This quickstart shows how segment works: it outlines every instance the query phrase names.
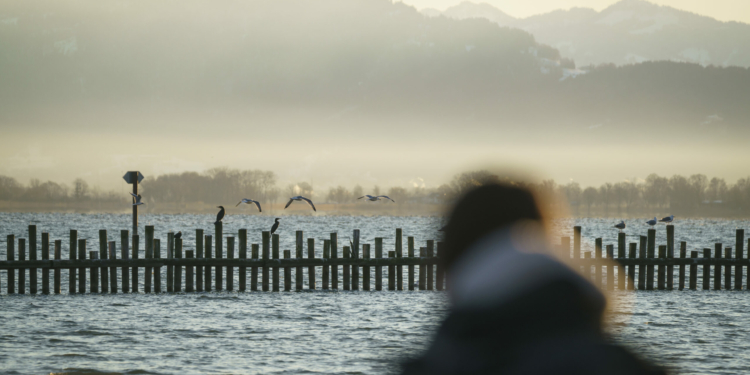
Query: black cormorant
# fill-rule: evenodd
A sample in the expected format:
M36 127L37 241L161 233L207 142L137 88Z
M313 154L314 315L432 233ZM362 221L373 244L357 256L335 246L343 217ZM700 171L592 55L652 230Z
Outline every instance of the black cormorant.
M279 218L276 218L274 223L271 229L271 234L274 234L275 230L276 231L279 226Z
M217 224L220 223L225 215L225 210L223 206L218 206L216 207L221 209L220 210L217 215L217 219L215 223L213 224Z
M179 232L174 235L174 239L180 239L182 235L181 231L177 231Z

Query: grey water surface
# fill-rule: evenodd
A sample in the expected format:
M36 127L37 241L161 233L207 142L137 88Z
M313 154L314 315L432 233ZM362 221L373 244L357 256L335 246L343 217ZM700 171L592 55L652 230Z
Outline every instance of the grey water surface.
M182 373L290 373L365 374L396 373L400 359L418 354L426 346L449 307L445 292L420 291L382 292L327 291L283 292L216 292L168 294L67 295L67 270L62 271L63 295L6 296L7 272L0 271L0 372L12 374L43 373L104 373L108 372L169 374ZM683 291L615 292L611 297L612 312L609 327L613 339L658 362L685 374L728 374L750 372L750 305L750 294L744 291ZM336 216L283 216L279 230L281 249L295 249L295 230L303 230L306 238L316 238L316 257L322 255L322 240L337 231L340 253L353 229L361 229L363 243L372 243L375 237L384 237L384 252L394 248L395 228L403 228L404 236L414 236L417 248L428 239L439 239L442 217ZM63 259L67 259L69 229L78 229L80 238L88 238L88 250L98 250L98 229L107 229L109 240L119 241L119 231L130 227L130 215L109 214L34 214L0 213L0 241L10 234L26 238L28 224L36 224L39 232L49 232L51 240L61 239ZM719 242L734 247L736 227L750 230L750 222L741 220L689 219L676 221L676 241L688 241L688 250L699 250ZM207 235L213 231L213 215L142 215L140 226L155 225L157 238L165 239L168 230L182 230L187 250L195 246L195 228L204 228ZM562 219L552 222L554 237L572 235L572 225L583 225L583 250L592 250L595 237L602 237L605 244L616 244L617 231L610 219ZM225 218L224 236L236 235L239 228L249 228L248 243L260 243L260 231L271 228L273 216L236 215ZM635 242L646 230L643 220L628 221L628 242ZM658 228L657 244L665 243L664 225ZM0 244L0 259L6 259L6 246Z

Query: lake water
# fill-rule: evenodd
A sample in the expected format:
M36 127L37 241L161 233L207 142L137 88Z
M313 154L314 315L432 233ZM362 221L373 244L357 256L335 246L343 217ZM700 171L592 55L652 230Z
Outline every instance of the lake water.
M445 313L448 304L444 292L325 292L321 291L297 293L225 292L150 295L144 294L6 296L6 271L0 271L0 371L4 373L98 373L111 372L168 374L175 373L282 373L371 374L396 372L399 359L416 354L425 347ZM683 374L728 374L750 372L750 356L744 353L750 344L750 294L744 291L656 291L613 294L610 330L615 340ZM441 217L283 216L279 230L281 249L294 249L295 230L303 230L306 237L316 238L316 257L322 254L322 240L334 231L339 233L339 252L353 229L361 229L362 243L372 243L375 237L384 237L384 251L393 247L395 228L403 228L404 236L414 236L419 247L428 239L438 239ZM51 239L63 239L63 258L67 258L68 230L77 228L80 238L89 238L88 250L98 250L98 229L108 229L110 240L119 240L119 230L129 228L130 216L107 214L34 214L0 213L0 235L27 236L27 225L36 223L39 232L49 232ZM689 219L676 222L676 241L688 241L688 250L699 250L720 241L733 247L735 228L750 229L750 221ZM168 230L183 230L186 249L194 247L194 228L212 229L213 215L143 215L139 224L156 226L156 237L165 239ZM555 235L572 235L572 225L583 225L584 250L592 250L594 237L602 237L606 245L616 243L617 230L612 230L612 219L566 219L553 222ZM237 215L225 218L225 235L248 227L248 242L260 243L260 231L271 228L273 217ZM641 221L628 221L628 241L637 242L637 236L645 233L646 227ZM664 229L659 227L657 243L665 244ZM67 289L67 271L62 272L63 294ZM0 259L5 259L5 246L0 246Z

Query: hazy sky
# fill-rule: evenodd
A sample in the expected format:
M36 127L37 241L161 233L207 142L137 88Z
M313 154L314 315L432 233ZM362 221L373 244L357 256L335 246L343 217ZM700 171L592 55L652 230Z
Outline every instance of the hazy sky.
M746 0L651 0L650 2L700 14L712 17L722 21L737 21L750 23L750 1ZM583 7L592 8L599 11L617 2L619 0L525 0L521 1L513 0L475 0L474 3L488 3L515 17L526 17L537 14L549 12L558 9L567 9L573 7ZM413 5L420 9L427 7L443 10L448 7L458 4L462 0L403 0L404 3Z

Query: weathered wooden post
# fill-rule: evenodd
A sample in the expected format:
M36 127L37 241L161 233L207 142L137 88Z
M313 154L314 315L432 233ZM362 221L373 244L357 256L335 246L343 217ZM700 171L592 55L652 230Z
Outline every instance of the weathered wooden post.
M338 259L337 246L337 233L330 233L330 254L331 258L334 262ZM332 263L331 270L331 286L333 290L338 290L338 266Z
M583 253L583 259L587 262L584 262L585 266L584 267L585 271L584 274L585 278L592 282L592 283L596 285L594 281L595 276L595 272L596 271L592 272L591 264L593 263L588 261L592 259L592 252L588 251Z
M694 262L690 264L690 270L689 289L692 290L697 290L697 263L696 263L698 256L698 251L691 251L691 260Z
M724 267L725 283L724 289L727 290L731 290L732 288L731 281L732 283L732 268L730 264L726 264ZM727 247L726 246L724 255L725 259L730 260L731 260L731 255L732 249L731 247Z
M395 265L391 262L388 266L388 290L390 291L394 291L396 290L395 275ZM389 258L389 262L395 260L395 251L389 251L388 254Z
M50 260L50 253L49 234L43 231L41 235L42 244L41 248L42 254L42 260ZM42 269L42 294L50 294L50 268L48 267Z
M86 293L86 280L85 267L79 267L78 287L78 291L81 295ZM82 260L86 260L87 258L86 239L79 239L77 249L78 247L78 259Z
M234 279L234 266L226 266L226 291L233 291L234 289L233 283ZM234 249L235 251L235 239L232 235L227 238L227 259L235 259Z
M685 278L685 264L681 262L679 270L679 290L684 290ZM680 244L680 258L683 262L686 257L687 253L686 247L686 243L687 242L683 241Z
M628 284L627 286L628 290L635 290L635 264L628 265ZM629 250L628 257L632 260L636 259L637 245L635 242L629 244Z
M350 265L346 264L343 267L343 290L347 291L350 290L350 271L349 266ZM343 246L342 248L343 254L343 258L346 259L350 259L350 247L348 246Z
M736 229L735 257L738 262L735 266L735 290L741 290L742 288L743 268L742 263L738 263L744 258L744 229Z
M574 233L573 254L573 259L580 259L581 257L581 226L574 226Z
M351 253L351 258L355 259L359 259L359 252L360 230L355 228L353 235L353 239ZM359 277L360 273L359 270L359 266L355 265L352 265L352 279L351 290L359 290Z
M10 262L15 261L15 236L11 234L6 236L6 260ZM7 292L10 296L10 294L15 294L15 277L16 271L13 269L8 269L7 271L8 279ZM75 270L71 268L72 279L74 283L75 280ZM73 292L70 294L75 293L74 286L72 286Z
M618 274L618 290L625 290L626 286L626 282L625 267L618 262L617 272ZM618 258L626 258L626 238L625 233L618 233Z
M174 292L182 292L182 272L183 266L177 264L174 268L174 274L173 286ZM183 242L182 238L174 238L175 248L174 259L179 260L183 258Z
M219 221L215 223L214 246L215 254L214 258L218 260L223 258L223 223ZM214 273L215 271L215 290L219 291L223 290L223 274L221 266L215 266Z
M251 266L251 291L258 291L258 266ZM260 250L259 244L251 244L251 257L254 261L259 259L259 248Z
M639 274L638 281L639 279L638 290L646 290L646 285L645 283L647 270L647 266L642 262L639 266ZM643 260L647 258L647 236L640 236L639 241L640 239L639 248L639 258Z
M322 284L323 282L322 289L325 290L329 290L329 267L328 262L330 259L330 240L324 240L323 257L324 261L322 273Z
M205 259L204 238L204 229L196 229L196 251L195 249L197 259ZM196 287L196 291L200 292L204 291L204 266L196 266L195 273Z
M131 291L134 293L138 293L139 289L138 274L139 267L135 266L131 268ZM139 235L135 234L132 237L132 259L135 260L139 259L139 245L140 247Z
M602 287L602 263L601 265L603 247L602 238L595 238L595 252L592 256L596 259L593 263L595 268L595 285L600 288Z
M54 294L61 294L61 272L60 268L54 268ZM62 260L61 255L61 246L62 240L54 240L54 260Z
M419 285L419 290L426 290L426 267L424 264L420 264L419 269L419 277L418 281ZM420 247L419 254L419 255L421 259L423 261L427 254L427 248L425 247Z
M427 277L426 284L427 282L426 289L429 290L433 290L434 280L434 266L431 264L426 265L427 272L426 277ZM434 240L427 240L426 253L426 257L431 260L434 256Z
M370 291L370 266L363 266L363 291ZM363 254L363 259L369 262L370 256L370 244L362 244Z
M396 229L395 249L397 258L400 260L403 258L403 246L402 242L403 236L401 227ZM403 285L403 267L400 263L397 267L396 275L397 277L397 290L402 291L404 290ZM440 256L440 246L438 246L438 256Z
M74 261L77 259L77 230L69 230L69 260ZM71 267L69 270L69 277L68 294L71 295L76 293L77 276L77 272L76 268Z
M383 238L379 237L375 237L375 257L379 262L383 257ZM375 288L378 292L382 290L382 266L378 265L375 268Z
M153 225L145 226L145 258L148 260L153 260L154 234L155 230ZM149 266L144 268L144 293L152 293L153 268Z
M647 253L649 259L653 259L655 256L655 239L656 229L648 229L648 245L647 249L648 255ZM653 290L654 276L654 265L647 265L647 290Z
M315 266L308 266L308 290L316 290L315 275ZM315 242L314 238L308 238L307 242L308 248L308 259L314 259L315 257L314 248L315 250Z
M614 258L614 245L607 245L606 247L608 262L606 266L607 270L607 275L606 280L607 286L607 290L612 291L614 290L614 269L613 265L615 261ZM623 283L625 278L621 277ZM622 287L620 287L620 290L625 289ZM624 282L623 285L624 287Z
M243 260L243 261L247 259L247 229L239 229L239 258ZM241 266L239 269L239 291L242 292L246 291L247 284L246 279L247 271L247 267Z
M569 237L562 237L561 239L560 252L561 259L566 260L570 259L571 255L571 238Z
M108 238L106 230L99 230L99 259L104 260L108 260ZM100 271L101 275L101 293L107 293L109 288L108 282L109 280L108 267L102 266Z
M710 280L710 266L709 262L711 257L710 254L710 248L703 248L703 263L702 267L703 273L702 282L703 286L703 290L709 290Z
M154 289L155 293L162 293L162 288L161 267L157 266L153 268L154 272ZM162 259L161 253L160 240L155 238L153 242L153 251L154 259Z
M194 268L191 264L185 267L185 285L186 283L185 292L194 292ZM185 258L190 260L194 259L194 250L185 250Z
M213 235L204 235L205 257L207 259L213 259ZM205 291L210 292L212 289L212 267L207 265L208 266L204 266L204 287Z
M295 258L299 260L303 258L303 231L298 230L296 233L296 247ZM297 266L295 270L295 276L296 274L295 283L295 290L300 292L303 288L303 267Z
M25 294L26 290L26 270L20 267L18 277L18 294ZM26 261L26 239L22 238L19 238L18 241L19 261Z
M285 265L284 270L284 291L287 291L285 292L291 291L291 267ZM284 250L284 259L291 259L291 251L289 250Z
M750 289L750 266L748 266L748 269L746 275L746 287L749 291ZM746 259L750 259L750 239L748 239L746 248L748 249L748 258Z
M272 256L274 260L278 260L280 258L279 249L279 234L272 234ZM279 273L280 271L278 266L274 265L272 269L272 273L273 283L272 289L275 293L279 291Z
M270 242L271 236L270 231L262 231L262 255L263 265L262 288L263 291L269 291L270 283L270 279L268 261L270 257Z
M671 260L675 257L674 232L674 225L669 224L666 226L667 238L667 258ZM674 265L667 265L667 273L666 278L667 284L666 286L668 290L673 290L674 270Z
M98 293L99 291L98 285L99 273L99 268L92 265L89 270L90 270L90 281L89 285L90 289L90 293ZM89 251L89 260L98 260L98 253L95 251Z
M109 279L110 293L115 294L117 293L117 268L112 265L109 269ZM108 246L109 260L116 260L116 241L108 241Z
M37 261L37 231L36 225L29 225L28 227L29 241L28 245L29 245L28 253L30 261ZM30 294L34 295L37 294L37 267L33 267L29 269L29 274Z
M121 248L121 259L126 260L130 259L129 242L129 238L130 238L128 230L121 230ZM126 265L121 268L121 289L123 293L129 293L130 284L129 280L130 270Z
M658 267L658 290L664 290L665 288L666 268L664 264L660 264ZM663 260L667 258L667 245L659 245L659 258Z
M436 277L436 288L438 291L442 291L444 287L444 268L441 260L444 256L444 242L437 242L437 253L438 261Z
M408 276L409 290L414 290L415 286L415 266L411 263L408 267ZM414 237L409 236L407 239L407 249L409 258L415 258Z
M722 248L722 243L715 243L714 256L716 260L714 267L714 290L721 290L721 281L722 267L719 262L721 261L722 256L721 252Z

